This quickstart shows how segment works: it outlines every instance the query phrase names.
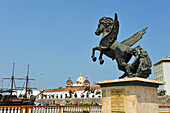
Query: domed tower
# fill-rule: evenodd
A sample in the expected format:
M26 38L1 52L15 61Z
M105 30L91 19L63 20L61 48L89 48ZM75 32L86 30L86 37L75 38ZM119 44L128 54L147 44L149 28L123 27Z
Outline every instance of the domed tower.
M85 79L82 77L82 73L80 73L80 77L77 79L75 84L73 85L76 87L83 87Z
M66 87L69 88L67 87L72 87L73 83L70 76L69 77L69 78L66 83Z
M90 86L90 83L88 79L87 80L87 75L86 78L84 82L84 86Z

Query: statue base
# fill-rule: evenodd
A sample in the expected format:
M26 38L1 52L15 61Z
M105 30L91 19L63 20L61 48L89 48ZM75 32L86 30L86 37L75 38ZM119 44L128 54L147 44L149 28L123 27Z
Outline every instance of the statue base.
M135 77L134 78L130 78L118 79L111 80L97 81L93 83L101 86L102 92L102 113L159 113L159 108L157 92L157 88L161 85L166 84L163 82L153 80Z

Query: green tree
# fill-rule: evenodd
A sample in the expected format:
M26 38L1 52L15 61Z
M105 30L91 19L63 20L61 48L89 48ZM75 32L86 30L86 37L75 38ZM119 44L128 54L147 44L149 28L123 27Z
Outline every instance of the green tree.
M44 96L44 94L43 93L40 94L41 98L42 100Z
M23 97L21 93L19 95L20 98Z
M52 97L50 93L48 96L50 99Z
M65 94L65 98L68 98L67 94Z
M54 94L52 94L51 97L54 98Z
M101 93L98 89L95 94L97 94L95 95L101 94Z
M76 94L75 92L74 97L77 98L77 93Z
M69 90L69 96L70 94L69 98L72 98L72 93L73 95L75 91L71 90Z
M94 88L90 88L90 86L87 86L84 90L83 94L84 93L87 92L86 97L90 97L89 96L90 93L94 93L95 92L95 88L93 89Z
M46 98L47 98L47 95L46 94L42 95Z
M35 96L34 95L30 95L30 98L34 98Z
M32 88L28 88L27 91L27 92L30 97L33 93L33 92Z

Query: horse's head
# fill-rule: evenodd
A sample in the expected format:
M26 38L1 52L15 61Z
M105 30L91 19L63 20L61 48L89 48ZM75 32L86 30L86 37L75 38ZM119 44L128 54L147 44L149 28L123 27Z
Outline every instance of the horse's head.
M95 33L95 34L99 36L100 34L106 31L107 32L109 32L110 31L114 21L113 20L112 18L108 17L102 17L99 21L98 27Z

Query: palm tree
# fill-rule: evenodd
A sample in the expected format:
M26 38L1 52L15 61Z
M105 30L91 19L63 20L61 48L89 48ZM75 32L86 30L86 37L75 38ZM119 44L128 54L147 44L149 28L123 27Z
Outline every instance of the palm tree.
M84 91L83 93L87 92L86 97L90 97L89 96L90 93L94 93L95 92L95 88L93 89L94 88L90 88L90 86L87 86Z
M47 98L47 95L46 94L42 95L46 98Z
M77 93L76 94L75 92L74 97L77 98Z
M94 93L95 92L95 88L93 89L92 87L90 91L92 92L90 93Z
M43 99L44 95L43 93L39 94L41 95L41 99Z
M28 88L27 90L29 97L33 94L33 92L32 88Z
M20 99L22 96L21 92L19 95Z
M49 94L49 96L48 94L49 98L53 98L54 95Z
M101 93L98 89L95 94L97 94L95 95L101 94Z
M84 94L82 92L80 96L82 97L80 98L84 98Z
M34 98L35 96L34 95L30 95L30 98Z
M54 98L54 94L52 94L51 97Z
M68 98L67 94L65 94L65 98Z
M72 93L73 95L75 91L71 90L69 90L69 93L70 97L68 98L72 98Z

